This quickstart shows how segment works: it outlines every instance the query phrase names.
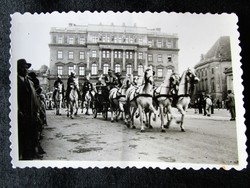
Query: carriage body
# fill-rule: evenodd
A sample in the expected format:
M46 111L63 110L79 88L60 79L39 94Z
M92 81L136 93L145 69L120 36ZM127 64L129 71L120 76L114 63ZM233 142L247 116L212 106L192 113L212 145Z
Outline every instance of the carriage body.
M94 96L93 106L92 107L93 117L96 118L98 113L102 113L104 119L107 120L108 116L108 111L110 107L109 99L108 98L109 92L108 87L100 85L102 86L96 86L96 92Z

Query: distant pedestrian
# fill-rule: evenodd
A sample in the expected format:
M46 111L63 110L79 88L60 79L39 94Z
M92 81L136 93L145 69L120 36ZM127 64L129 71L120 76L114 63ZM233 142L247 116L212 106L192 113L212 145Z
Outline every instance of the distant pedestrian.
M235 102L234 95L231 90L228 90L227 94L228 92L228 94L226 102L227 102L227 107L230 112L231 116L230 122L231 121L235 121L236 114L235 113Z
M205 98L205 105L206 103L205 107L206 115L209 116L210 116L211 112L212 100L211 100L209 95L208 94Z

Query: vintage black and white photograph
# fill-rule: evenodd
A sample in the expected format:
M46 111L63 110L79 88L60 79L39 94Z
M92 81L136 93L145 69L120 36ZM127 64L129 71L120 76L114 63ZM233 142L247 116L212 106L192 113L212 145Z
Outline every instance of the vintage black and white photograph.
M11 35L10 66L11 94L10 101L11 137L11 154L13 167L71 167L75 168L100 167L132 167L175 168L179 169L186 168L199 169L203 168L244 169L247 164L246 142L244 117L242 76L238 28L237 23L238 19L235 14L219 14L159 13L143 12L145 13L110 12L80 12L36 14L11 14Z

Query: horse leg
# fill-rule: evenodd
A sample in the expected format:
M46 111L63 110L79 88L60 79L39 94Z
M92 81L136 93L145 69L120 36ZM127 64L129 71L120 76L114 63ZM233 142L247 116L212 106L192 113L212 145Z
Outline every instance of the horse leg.
M156 121L156 116L157 112L153 105L151 104L150 103L149 110L154 113L153 121Z
M113 118L114 114L114 109L112 104L110 105L111 119L112 124L114 121L114 116Z
M132 128L135 129L136 128L134 124L134 115L137 110L135 107L133 107L131 115L131 120Z
M144 132L145 131L143 121L143 111L142 106L138 105L138 108L140 116L140 120L141 132Z
M75 111L74 116L77 116L78 112L78 100L76 100L75 103Z
M176 122L179 123L180 123L180 127L182 132L186 132L185 131L183 127L183 122L186 111L185 113L185 107L184 107L177 105L177 108L181 114L181 120Z
M164 132L166 131L164 127L164 107L161 103L159 106L160 110L161 124L161 131Z
M67 117L69 117L70 109L70 105L68 100L67 102Z

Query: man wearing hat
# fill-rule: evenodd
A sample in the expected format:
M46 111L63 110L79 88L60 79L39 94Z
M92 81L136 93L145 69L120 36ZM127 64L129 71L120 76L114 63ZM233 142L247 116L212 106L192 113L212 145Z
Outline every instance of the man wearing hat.
M38 144L38 133L36 123L38 116L39 103L37 98L35 89L33 83L27 78L28 70L31 66L31 64L27 63L25 59L20 59L17 61L18 73L18 132L19 154L19 160L31 160L37 158L43 158L36 153L36 147Z
M117 77L114 75L112 70L110 69L108 70L108 74L109 75L105 76L105 82L109 90L110 90L115 87L115 86L117 82Z
M64 99L64 90L65 92L64 88L64 84L62 80L61 79L61 75L59 75L58 74L57 79L54 83L54 87L53 98L55 101L55 97L57 90L58 92L59 87L58 89L60 83L62 86L62 95Z
M91 98L91 102L93 100L93 96L91 91L93 91L93 86L91 82L90 81L90 75L86 76L86 79L83 85L82 90L82 100L85 101L85 96L88 91L89 91Z
M71 85L75 85L76 73L73 71L72 71L67 81L67 85L66 96L66 100L69 101L69 96L71 89ZM78 87L76 87L78 95L79 97L80 95L80 93Z

